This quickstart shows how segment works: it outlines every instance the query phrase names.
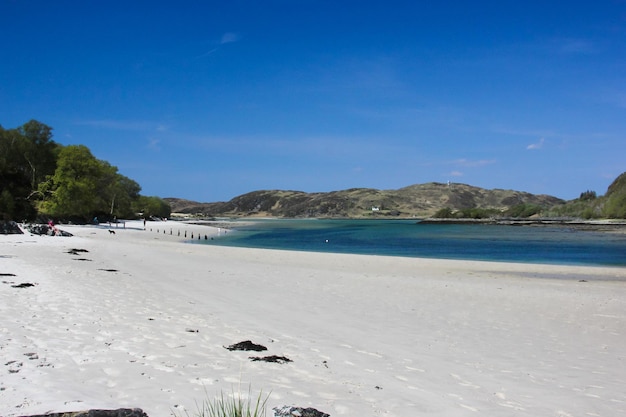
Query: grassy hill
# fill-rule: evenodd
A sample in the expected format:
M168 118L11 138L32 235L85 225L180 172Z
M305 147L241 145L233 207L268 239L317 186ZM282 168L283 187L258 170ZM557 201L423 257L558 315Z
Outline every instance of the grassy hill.
M352 218L389 217L431 217L444 208L452 213L476 213L476 210L494 215L502 215L517 207L533 207L539 210L565 203L561 199L546 195L536 195L519 191L496 189L489 190L464 184L425 183L413 185L395 190L382 190L367 188L360 188L320 193L307 193L299 191L271 190L255 191L238 196L227 202L203 203L174 198L166 198L173 212L207 217L230 216L315 217L348 217Z
M552 207L545 213L549 216L556 217L574 217L586 219L605 218L622 219L626 219L626 171L616 178L608 188L606 194L602 196L596 196L595 192L590 191L582 192L580 198L573 200Z

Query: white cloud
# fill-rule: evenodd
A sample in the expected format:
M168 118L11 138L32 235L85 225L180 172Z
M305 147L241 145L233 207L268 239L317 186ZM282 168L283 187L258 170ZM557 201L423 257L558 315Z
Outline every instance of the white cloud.
M239 34L231 32L227 32L222 35L220 42L221 45L229 43L233 43L238 41L242 38Z
M208 51L197 56L193 59L198 59L206 57L218 51L222 45L238 42L241 38L240 34L233 32L225 32L218 41L213 41L210 43L217 46L209 50Z
M448 175L452 177L461 177L465 175L462 172L458 171L451 171Z
M528 150L537 150L542 148L545 141L544 137L543 139L542 137L539 142L531 144L530 144L525 148Z

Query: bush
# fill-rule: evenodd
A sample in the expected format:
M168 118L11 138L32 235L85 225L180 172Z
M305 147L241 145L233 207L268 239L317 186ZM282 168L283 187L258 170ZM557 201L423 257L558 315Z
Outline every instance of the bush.
M467 208L461 210L459 214L458 213L456 217L471 219L487 219L502 214L498 210L485 208Z
M455 217L452 211L448 206L437 211L432 217L435 218L443 218L441 219L453 218Z
M609 196L605 204L604 209L604 213L605 217L610 218L626 219L626 192L622 193L614 193Z
M532 204L524 203L512 207L504 213L510 217L519 218L525 218L541 213L542 207L538 205Z

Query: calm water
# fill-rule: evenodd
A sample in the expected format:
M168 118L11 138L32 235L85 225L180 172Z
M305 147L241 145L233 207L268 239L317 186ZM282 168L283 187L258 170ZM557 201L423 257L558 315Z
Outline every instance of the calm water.
M251 224L247 222L213 240L198 242L202 244L307 251L456 259L525 262L559 264L626 266L626 235L622 234L584 231L566 227L532 227L468 224L464 225L424 224L411 220L259 220Z

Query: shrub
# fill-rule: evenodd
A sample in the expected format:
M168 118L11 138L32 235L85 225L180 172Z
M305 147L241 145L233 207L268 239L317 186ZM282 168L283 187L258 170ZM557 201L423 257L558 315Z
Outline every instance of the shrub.
M541 213L542 209L539 205L527 203L523 203L512 207L504 213L510 217L519 218L525 218Z
M432 217L435 218L454 218L454 215L452 211L448 206L437 211Z

